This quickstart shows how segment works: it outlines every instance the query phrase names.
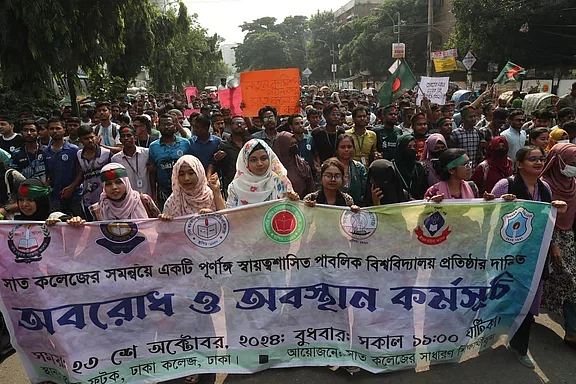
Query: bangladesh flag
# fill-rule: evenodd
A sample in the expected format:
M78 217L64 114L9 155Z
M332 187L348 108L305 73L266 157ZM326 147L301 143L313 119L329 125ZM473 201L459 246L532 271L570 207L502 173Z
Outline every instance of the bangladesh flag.
M526 74L526 70L522 67L508 61L506 65L502 70L498 76L494 81L494 83L503 84L510 82L515 82L519 81L519 76Z
M400 97L407 91L412 90L418 83L412 72L406 62L402 59L396 70L392 75L380 89L376 95L376 98L380 103L383 106L390 104Z

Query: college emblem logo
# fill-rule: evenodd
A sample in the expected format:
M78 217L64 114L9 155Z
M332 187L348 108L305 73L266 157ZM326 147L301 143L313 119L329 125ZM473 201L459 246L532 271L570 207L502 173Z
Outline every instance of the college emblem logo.
M42 258L42 253L46 250L50 243L51 239L50 232L47 226L43 224L19 224L12 229L8 235L8 246L10 250L16 257L14 262L21 263L39 262Z
M534 214L521 207L508 214L505 214L502 218L503 222L500 233L503 240L508 243L513 244L519 243L529 238L532 231L532 219Z
M177 150L177 154L179 157L183 156L183 151L180 149Z
M198 216L188 219L185 225L185 234L192 243L202 248L213 248L224 242L229 232L229 223L226 217L216 213L209 214Z
M443 243L451 232L449 226L446 226L446 221L442 214L438 210L428 216L423 222L423 226L429 235L429 236L425 234L423 229L419 225L416 229L415 232L419 241L424 244L429 245L437 245Z
M341 216L340 221L341 228L348 236L355 240L364 240L370 237L376 230L378 226L378 218L376 213L366 211L362 211L355 213L350 210L344 210Z
M67 161L68 160L68 156L67 154L63 154L61 158L62 158L63 161Z
M128 254L134 250L139 245L147 239L141 235L140 236L137 224L129 222L114 222L112 223L108 223L100 224L99 226L101 233L106 237L96 240L96 243L104 248L117 255L123 253Z
M306 226L306 222L305 217L301 210L296 206L287 202L286 204L277 204L267 210L264 216L263 223L263 229L266 235L273 241L279 243L290 243L300 238L302 235Z

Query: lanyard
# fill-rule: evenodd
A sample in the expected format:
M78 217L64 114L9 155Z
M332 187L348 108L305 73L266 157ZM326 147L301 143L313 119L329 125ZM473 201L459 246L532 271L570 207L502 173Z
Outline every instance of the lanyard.
M83 156L81 156L86 168L86 173L93 172L95 168L95 163L98 157L98 152L95 152L93 157L91 161L87 161L87 159ZM84 154L83 152L82 155Z
M354 136L355 136L359 144L359 150L360 154L362 153L364 142L367 135L366 132L363 135L359 136L354 131ZM362 141L360 143L360 137L362 137Z
M24 146L26 156L29 163L28 165L31 167L33 166L33 161L37 159L38 151L38 146L37 149L33 154L32 160L30 159L29 154L29 153L26 147Z
M331 140L330 140L328 132L325 129L324 132L326 136L328 144L332 147L333 151L333 153L336 152L337 134L337 132L335 132L336 137L334 141L334 143L333 145Z
M138 159L138 152L135 152L134 156L136 159L136 169L132 166L128 158L124 155L124 159L125 159L127 163L136 175L138 179L140 178L138 168L139 170Z

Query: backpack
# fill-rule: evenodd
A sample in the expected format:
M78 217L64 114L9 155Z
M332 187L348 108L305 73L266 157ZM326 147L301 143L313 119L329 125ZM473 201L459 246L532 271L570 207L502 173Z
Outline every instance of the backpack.
M111 123L112 127L112 136L113 140L116 140L117 134L118 133L116 127L118 126L113 123ZM101 124L98 124L95 129L95 135L98 136L101 126Z

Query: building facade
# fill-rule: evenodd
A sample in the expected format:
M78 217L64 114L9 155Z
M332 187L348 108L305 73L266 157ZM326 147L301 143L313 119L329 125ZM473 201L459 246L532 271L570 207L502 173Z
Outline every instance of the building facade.
M367 16L371 10L377 8L384 0L351 0L343 6L338 9L334 13L336 19L340 24L344 24L356 18Z

